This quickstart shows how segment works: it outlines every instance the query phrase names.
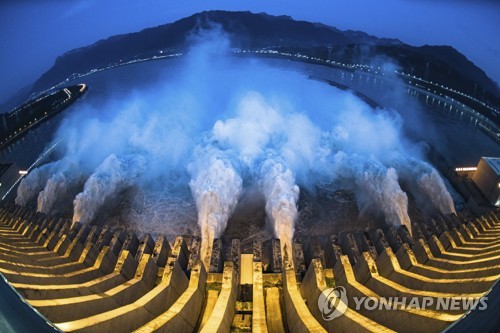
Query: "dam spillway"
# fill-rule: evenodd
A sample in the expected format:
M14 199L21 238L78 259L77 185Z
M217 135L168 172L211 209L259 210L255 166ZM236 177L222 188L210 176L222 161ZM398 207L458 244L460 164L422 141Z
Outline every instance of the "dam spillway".
M462 309L440 309L434 301L427 309L416 309L400 300L391 311L358 309L352 299L342 316L329 321L323 319L317 300L321 293L328 288L343 286L350 297L400 297L432 300L444 297L481 299L500 276L500 220L498 212L492 212L480 218L474 218L465 214L443 216L423 222L411 237L404 226L332 235L326 245L313 239L306 244L294 240L291 252L282 253L277 239L254 243L251 253L241 253L239 241L234 239L229 245L215 239L208 271L199 259L200 241L195 237L178 237L170 244L165 237L137 236L119 229L76 224L72 229L70 220L51 218L11 204L1 208L0 246L1 250L0 272L27 301L59 329L66 332L216 332L242 331L263 332L331 332L338 331L361 332L420 331L439 332L462 317L466 311Z

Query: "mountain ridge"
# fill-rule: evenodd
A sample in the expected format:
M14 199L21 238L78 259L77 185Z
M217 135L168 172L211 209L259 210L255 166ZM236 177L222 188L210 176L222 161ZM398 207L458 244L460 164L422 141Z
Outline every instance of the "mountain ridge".
M278 46L283 48L290 47L313 48L332 46L342 55L340 51L368 45L377 54L388 56L399 64L404 72L413 72L423 78L426 70L431 69L429 80L440 83L490 101L494 105L500 105L500 90L495 82L489 78L485 72L470 61L462 54L450 46L412 46L391 38L380 38L361 31L349 30L343 31L328 25L297 20L285 15L275 16L263 13L216 11L204 11L172 22L130 33L113 36L99 40L92 44L71 50L56 58L55 64L34 83L33 91L39 91L65 79L73 73L84 73L94 68L99 68L124 59L130 59L154 54L161 50L185 50L188 46L188 37L195 29L208 28L214 24L218 25L232 37L233 46L238 48L257 48ZM346 58L339 61L354 60Z

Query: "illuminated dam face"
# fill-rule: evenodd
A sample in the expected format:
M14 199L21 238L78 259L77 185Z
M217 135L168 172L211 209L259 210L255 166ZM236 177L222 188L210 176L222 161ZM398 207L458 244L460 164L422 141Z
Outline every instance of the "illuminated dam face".
M191 55L166 61L140 63L87 76L87 96L51 123L45 124L2 155L24 169L42 152L58 143L43 162L24 176L10 202L0 207L0 242L9 248L10 263L0 263L0 271L25 299L61 330L69 332L194 332L228 331L230 327L258 331L418 331L438 332L459 319L467 309L438 309L436 305L441 296L479 300L500 276L498 265L499 215L492 213L476 219L466 213L455 213L455 203L461 200L427 159L429 150L455 165L470 165L475 156L490 155L498 147L458 113L444 113L432 103L420 107L407 86L389 73L384 77L280 59L255 59L192 51ZM428 310L397 306L390 310L355 309L355 298L396 295L433 300ZM337 319L326 321L319 299L334 286L343 287L349 298L338 307L350 310ZM366 97L335 87L335 82L355 88ZM387 106L377 108L371 99ZM464 130L474 134L465 139Z

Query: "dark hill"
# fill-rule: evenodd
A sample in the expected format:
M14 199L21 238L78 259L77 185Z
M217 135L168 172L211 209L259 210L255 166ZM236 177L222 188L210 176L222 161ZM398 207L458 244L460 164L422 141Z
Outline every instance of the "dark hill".
M479 68L456 50L448 46L434 46L412 47L394 39L378 38L359 31L341 31L323 24L294 20L287 16L273 16L262 13L213 11L196 14L172 23L146 29L138 32L114 36L85 47L72 50L57 58L52 68L41 76L34 84L33 91L41 91L65 79L73 73L82 73L111 64L157 54L159 50L170 51L184 51L188 46L189 36L198 29L207 29L217 24L230 36L233 47L244 48L278 47L282 49L288 47L315 50L333 45L336 54L344 59L337 59L343 61L353 60L353 52L348 51L354 49L364 49L369 45L370 55L379 54L388 56L400 65L405 72L410 72L423 77L429 68L432 75L429 79L488 100L495 105L500 105L500 92L497 85Z

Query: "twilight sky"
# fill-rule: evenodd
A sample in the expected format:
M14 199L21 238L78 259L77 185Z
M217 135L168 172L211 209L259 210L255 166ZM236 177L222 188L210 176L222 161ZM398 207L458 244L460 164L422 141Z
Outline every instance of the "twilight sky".
M473 62L484 70L495 82L500 83L500 14L500 1L496 0L303 0L249 0L245 1L225 0L184 1L178 0L43 0L0 0L0 104L22 87L34 82L40 75L51 67L57 56L71 49L87 45L112 35L137 31L144 28L168 23L204 10L218 9L231 10L247 10L278 15L289 15L295 19L324 23L345 30L360 30L379 37L397 38L410 45L451 45L464 54Z

